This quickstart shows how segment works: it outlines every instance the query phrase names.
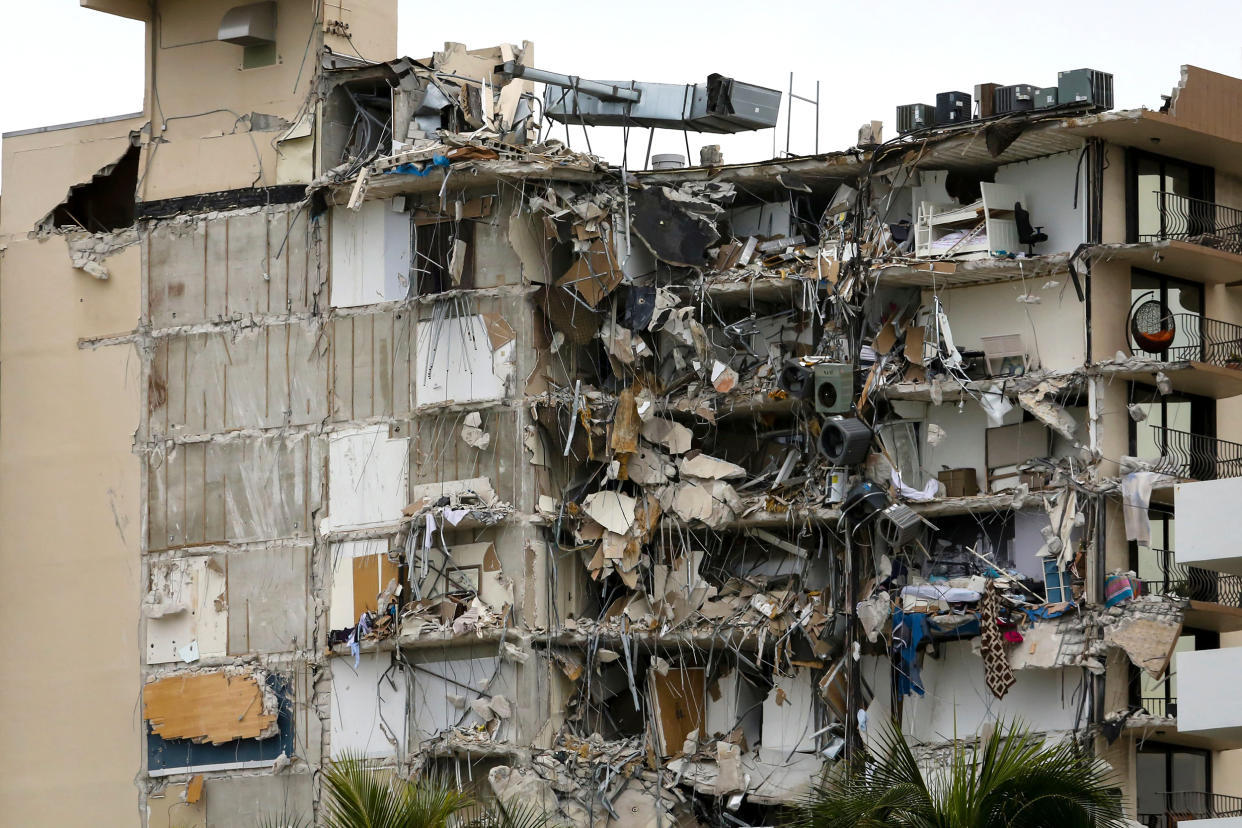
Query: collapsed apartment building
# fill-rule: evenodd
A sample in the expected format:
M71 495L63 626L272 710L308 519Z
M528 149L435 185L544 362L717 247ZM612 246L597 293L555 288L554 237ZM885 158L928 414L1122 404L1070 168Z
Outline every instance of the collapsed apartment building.
M1242 581L1174 558L1175 486L1242 475L1236 404L1242 387L1242 135L1242 81L1190 67L1160 110L1111 111L1111 78L1097 71L1065 72L1058 87L999 86L899 110L897 138L871 123L848 151L731 165L708 143L694 167L664 158L635 170L608 165L573 140L594 126L724 133L775 126L781 94L716 74L693 86L588 81L537 70L532 44L395 59L393 2L159 3L83 0L83 6L148 21L147 108L132 117L5 135L1 445L9 486L4 494L6 617L13 626L47 610L46 594L25 584L50 582L95 643L89 686L57 656L24 651L44 675L6 688L5 701L79 744L98 822L131 825L136 803L144 826L249 825L261 814L318 815L322 796L315 770L334 757L357 754L404 773L441 772L480 796L530 800L563 825L769 825L819 777L896 722L929 765L1008 718L1094 751L1113 767L1129 814L1147 826L1242 812L1226 783L1238 728L1180 726L1175 652L1211 650L1242 625ZM9 813L70 816L76 806L42 764L65 761L18 725L0 776ZM71 574L12 546L97 550ZM40 681L74 676L76 717Z

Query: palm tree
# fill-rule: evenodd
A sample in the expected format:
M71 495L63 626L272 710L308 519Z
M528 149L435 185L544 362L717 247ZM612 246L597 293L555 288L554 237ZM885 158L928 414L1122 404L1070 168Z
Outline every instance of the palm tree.
M995 735L980 747L956 747L947 765L925 777L905 739L895 726L880 738L881 757L854 764L855 769L827 777L804 801L790 811L789 824L801 828L878 828L882 826L904 826L908 828L1038 828L1053 825L1063 828L1120 828L1126 824L1120 801L1109 783L1107 766L1085 755L1070 741L1047 746L1042 738L1013 725L1002 724Z
M473 828L544 828L549 817L523 803L492 803L484 806L437 776L429 775L413 781L401 778L389 769L370 767L363 757L348 754L326 764L322 772L324 795L322 824L327 828ZM302 816L268 815L260 819L258 828L309 828L310 823Z

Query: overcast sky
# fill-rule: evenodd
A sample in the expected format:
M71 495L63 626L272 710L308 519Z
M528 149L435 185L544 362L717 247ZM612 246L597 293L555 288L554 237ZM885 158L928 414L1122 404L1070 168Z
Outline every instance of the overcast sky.
M477 0L456 7L465 13L446 13L448 6L400 0L399 53L423 58L451 39L473 48L527 39L536 43L536 65L549 70L591 78L693 83L716 71L746 82L787 90L791 70L796 93L813 98L816 80L821 82L820 150L842 149L854 144L860 123L882 119L886 138L893 135L896 104L934 101L937 91L971 91L977 82L1055 84L1058 70L1089 67L1114 74L1117 108L1156 107L1177 82L1181 63L1242 77L1242 0L1047 0L1025 3L973 0L928 0L924 3L804 2L717 0L711 3L632 0L628 2L539 4ZM0 1L11 7L0 33L0 132L138 111L142 106L142 24L79 8L77 0ZM769 131L733 136L689 136L694 158L702 144L722 143L727 163L770 157L774 135ZM804 154L814 150L814 108L795 101L791 151ZM620 129L596 128L590 132L593 151L620 161ZM681 132L656 132L652 152L686 152ZM641 163L648 136L644 130L630 136L631 167ZM775 135L777 152L785 150L785 110ZM580 126L570 132L573 147L586 148ZM553 134L564 140L563 126Z

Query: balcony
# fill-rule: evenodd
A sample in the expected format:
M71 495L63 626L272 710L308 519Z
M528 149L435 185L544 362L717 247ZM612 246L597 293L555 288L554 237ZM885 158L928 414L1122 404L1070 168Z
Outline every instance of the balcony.
M1154 442L1161 450L1160 462L1153 470L1176 478L1183 481L1207 481L1242 477L1242 444L1156 425L1152 425Z
M1154 191L1159 225L1157 232L1138 236L1140 242L1150 242L1171 240L1182 241L1238 255L1242 253L1242 210L1173 193Z
M1242 685L1242 659L1237 648L1178 651L1174 657L1179 702L1176 706L1178 736L1197 738L1205 747L1217 750L1235 749L1242 746L1242 707L1237 704L1238 687Z
M1175 557L1178 564L1242 576L1242 548L1231 526L1242 504L1242 482L1233 475L1217 475L1217 479L1205 479L1200 482L1183 483L1176 486L1174 500L1177 519L1177 548Z
M1231 796L1199 791L1157 792L1149 797L1162 800L1162 811L1155 813L1138 813L1138 821L1147 828L1173 828L1190 820L1202 820L1232 817L1242 817L1242 797Z
M1192 627L1220 632L1230 632L1242 629L1242 576L1224 574L1176 562L1174 553L1168 550L1152 549L1159 566L1159 577L1142 579L1142 591L1146 594L1185 598L1191 601L1185 616L1185 624ZM1166 714L1175 718L1175 700L1142 698L1141 703L1151 714L1162 716ZM1161 709L1149 706L1150 702Z

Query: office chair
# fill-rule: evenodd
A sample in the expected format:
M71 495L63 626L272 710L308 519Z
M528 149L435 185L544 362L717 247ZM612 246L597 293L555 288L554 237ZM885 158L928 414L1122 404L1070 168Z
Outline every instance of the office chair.
M1033 248L1035 244L1046 242L1048 238L1047 234L1042 232L1043 226L1032 226L1029 212L1022 207L1020 202L1015 202L1014 210L1019 242L1028 246L1028 255L1034 256Z

